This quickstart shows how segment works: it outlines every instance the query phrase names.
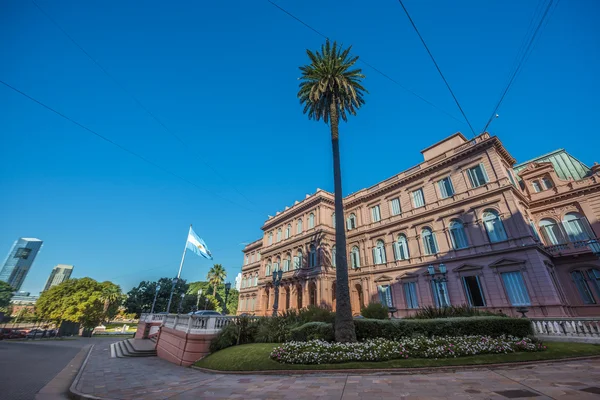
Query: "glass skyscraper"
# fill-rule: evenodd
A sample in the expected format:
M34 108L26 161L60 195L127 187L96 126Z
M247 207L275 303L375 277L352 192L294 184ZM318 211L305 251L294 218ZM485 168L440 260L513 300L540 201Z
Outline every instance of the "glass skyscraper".
M6 282L13 287L15 291L19 291L38 253L42 245L43 241L36 238L19 238L13 245L0 270L0 280Z
M47 281L43 291L47 290L54 286L58 285L64 282L69 279L72 273L74 267L72 265L58 264L53 269Z

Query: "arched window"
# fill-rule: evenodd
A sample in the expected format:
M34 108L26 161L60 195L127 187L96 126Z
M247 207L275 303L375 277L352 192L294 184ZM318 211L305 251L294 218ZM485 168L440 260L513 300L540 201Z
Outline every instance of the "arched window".
M258 272L256 272L254 278L254 285L255 287L258 286L258 282L259 276Z
M268 278L271 274L271 262L272 261L268 260L266 265L265 272L265 276Z
M405 235L401 234L402 235L399 235L394 247L395 255L395 259L398 260L405 260L409 259L408 243Z
M244 288L246 288L246 285L247 277L244 275L242 279L241 287Z
M468 244L463 224L460 220L451 220L449 227L449 231L453 249L460 249L468 247Z
M291 258L291 257L290 253L287 253L285 257L283 267L283 271L286 272L290 270Z
M271 232L269 232L268 237L268 245L271 245L273 241L273 233Z
M277 231L276 241L278 242L281 241L282 235L282 230L280 227Z
M332 213L332 227L334 227L334 229L336 225L335 220L335 213L336 212Z
M546 245L556 245L564 243L564 238L559 226L554 220L549 218L545 218L540 221L539 226Z
M285 231L285 238L288 239L291 235L292 225L290 224L288 224Z
M315 267L317 264L317 254L315 246L311 244L309 248L309 267Z
M336 265L336 247L337 246L333 245L331 251L331 264L334 268Z
M350 230L355 229L357 226L357 219L355 214L353 213L352 213L348 216L347 221L347 229Z
M569 238L571 242L586 240L591 239L589 225L586 219L579 214L574 212L565 215L563 219L563 224Z
M360 268L360 257L359 248L356 246L354 246L351 251L351 264L352 268Z
M302 266L302 261L303 255L301 250L298 250L297 254L298 255L294 257L294 269L296 270L301 268Z
M535 193L542 191L541 186L539 182L540 181L535 180L533 181L532 182L532 186Z
M314 228L315 224L315 217L314 213L310 213L309 215L308 222L308 229L310 229Z
M385 244L382 240L378 240L376 243L376 247L373 249L373 253L374 263L377 264L385 264L386 262Z
M273 271L279 271L281 259L282 258L278 257L277 256L276 261L273 265Z
M437 243L435 237L435 235L430 228L424 228L421 233L424 249L425 254L428 255L436 254L438 252Z
M302 232L302 219L298 219L297 222L297 234L303 233Z
M483 214L483 219L484 225L488 235L490 242L498 242L502 241L507 240L507 235L501 219L497 211L493 210L485 210Z

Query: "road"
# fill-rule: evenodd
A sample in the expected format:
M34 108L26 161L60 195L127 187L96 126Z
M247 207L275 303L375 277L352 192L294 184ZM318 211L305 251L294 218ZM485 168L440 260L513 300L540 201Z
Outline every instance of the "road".
M111 341L115 339L107 338L75 338L77 339L24 341L6 340L0 341L0 398L15 400L33 400L36 393L55 377L79 352L84 346L106 340Z

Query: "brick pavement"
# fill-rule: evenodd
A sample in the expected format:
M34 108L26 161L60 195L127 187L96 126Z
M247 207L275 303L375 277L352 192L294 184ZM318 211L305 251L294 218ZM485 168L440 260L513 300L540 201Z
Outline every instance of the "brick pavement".
M399 399L509 399L600 399L600 359L488 369L483 367L452 372L434 372L427 374L358 374L260 375L212 374L177 366L155 357L149 358L110 358L108 344L95 345L76 389L85 394L112 399L233 399Z

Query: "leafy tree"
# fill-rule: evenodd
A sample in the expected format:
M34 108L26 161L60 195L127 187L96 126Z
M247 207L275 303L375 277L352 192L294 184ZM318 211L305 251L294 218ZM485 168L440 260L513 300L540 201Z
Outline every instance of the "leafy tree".
M336 252L336 306L335 339L340 342L352 342L357 340L351 311L346 250L346 238L342 199L342 182L339 146L339 118L347 122L347 114L356 115L356 111L365 103L363 97L367 90L362 86L361 81L364 77L360 69L353 68L359 57L350 55L351 47L344 49L335 42L331 45L328 39L318 52L306 51L311 63L300 67L302 73L300 87L297 96L304 107L303 111L309 118L317 121L322 120L330 126L333 158L335 209L336 247L341 250Z
M172 278L162 277L157 282L147 281L142 281L138 286L133 288L127 293L127 297L125 301L125 307L127 312L136 314L138 316L143 312L150 312L152 308L152 304L157 290L157 286L160 286L156 298L156 302L154 312L165 312L167 307L169 298L173 284ZM185 280L181 279L177 282L174 292L173 301L171 307L171 311L176 310L178 304L177 300L179 295L187 292L188 286Z
M221 264L216 264L208 271L207 278L210 284L213 285L213 296L216 296L217 292L217 287L223 283L226 277L226 272Z
M3 281L0 281L0 308L4 308L9 306L10 302L12 296L15 291L14 288L7 283Z
M106 318L106 313L104 310L105 303L103 293L107 285L102 284L90 278L85 278L68 280L42 293L36 303L36 314L42 319L56 322L58 326L64 321L69 321L81 324L84 328L93 328Z
M121 305L124 299L124 295L122 294L120 286L117 285L109 281L101 282L102 288L101 299L104 303L103 307L103 311L106 315L107 320L111 320L114 318L118 311L119 306Z
M200 309L204 309L206 294L211 292L214 294L209 296L214 300L213 304L214 308L210 308L210 306L206 309L214 309L220 312L224 312L225 308L225 285L221 284L217 287L216 296L214 295L215 291L215 287L208 282L204 281L197 281L195 282L190 282L188 293L197 296L198 290L202 288L203 294L199 303ZM237 312L239 292L235 288L231 288L227 300L227 310L229 314ZM212 303L210 299L208 303Z

